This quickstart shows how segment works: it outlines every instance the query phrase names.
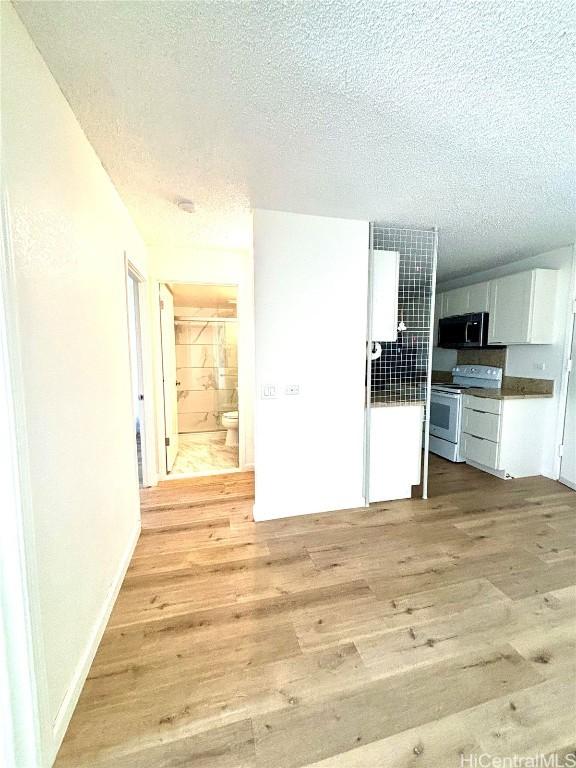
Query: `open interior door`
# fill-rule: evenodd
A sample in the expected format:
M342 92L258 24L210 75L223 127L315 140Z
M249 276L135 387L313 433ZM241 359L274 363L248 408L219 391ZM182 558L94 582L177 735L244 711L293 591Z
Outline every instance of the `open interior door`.
M176 365L175 331L174 316L174 305L172 293L166 285L161 284L159 294L160 308L161 343L164 401L164 409L166 464L166 471L170 472L174 464L178 451L178 423L177 400Z

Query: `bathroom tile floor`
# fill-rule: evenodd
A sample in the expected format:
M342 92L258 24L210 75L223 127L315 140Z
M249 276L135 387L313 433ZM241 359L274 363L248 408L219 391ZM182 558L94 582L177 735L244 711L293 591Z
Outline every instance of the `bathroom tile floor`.
M180 433L179 438L179 448L177 457L169 476L215 471L224 469L238 468L238 447L225 447L226 431L215 431L213 432L189 433Z

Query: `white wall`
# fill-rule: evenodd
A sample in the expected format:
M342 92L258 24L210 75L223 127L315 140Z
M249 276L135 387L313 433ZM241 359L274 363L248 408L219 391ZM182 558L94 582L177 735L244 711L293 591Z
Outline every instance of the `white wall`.
M543 454L544 458L542 473L557 479L559 467L557 447L558 443L558 421L562 416L563 382L566 336L571 316L570 311L570 298L572 291L574 250L571 245L508 264L491 270L476 273L438 285L438 291L443 291L539 267L559 269L557 297L555 307L550 309L554 312L555 334L554 343L549 345L512 345L507 348L506 376L554 379L554 398L549 401L547 419L550 428L547 432ZM450 370L456 362L456 351L435 348L434 353L433 368L437 370ZM538 368L538 364L544 364L545 369Z
M363 505L363 446L368 259L368 222L308 216L258 210L254 215L256 393L255 420L256 519L260 520ZM263 385L277 384L279 393L278 399L264 400L261 396ZM299 396L286 396L283 391L286 384L299 384Z
M27 465L38 578L32 595L40 625L34 628L39 641L38 676L45 668L45 735L49 761L66 726L139 531L139 506L131 400L124 262L124 250L145 271L146 251L121 201L57 85L10 4L2 2L2 128L3 174L10 201L14 277L22 364L22 392L26 411Z
M254 462L253 435L254 363L254 308L253 285L253 261L251 251L199 250L176 247L150 247L150 272L157 282L175 282L238 285L238 376L240 427L240 438L243 444L240 452L241 468L251 468ZM163 473L163 448L161 363L159 338L156 332L154 359L156 370L156 402L158 417L158 472ZM159 328L157 288L152 287L150 300L153 330Z

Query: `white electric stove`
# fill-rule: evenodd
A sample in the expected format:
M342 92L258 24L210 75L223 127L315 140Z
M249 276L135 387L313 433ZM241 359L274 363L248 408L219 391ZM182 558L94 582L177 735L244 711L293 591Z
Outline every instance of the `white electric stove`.
M452 383L432 384L431 391L430 418L430 451L454 462L463 462L465 459L462 452L461 430L463 393L469 388L497 389L501 388L502 380L502 369L491 366L471 365L459 365L452 369Z

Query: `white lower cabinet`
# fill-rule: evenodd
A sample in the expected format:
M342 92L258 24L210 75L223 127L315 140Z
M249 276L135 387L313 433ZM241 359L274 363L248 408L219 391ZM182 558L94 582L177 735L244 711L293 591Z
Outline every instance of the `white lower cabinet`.
M467 463L475 462L493 469L499 469L499 444L491 441L485 438L479 438L473 435L465 434L464 439L464 453Z
M464 417L462 425L463 432L477 437L483 439L495 442L499 442L500 422L501 422L499 414L486 412L465 408L464 411Z
M423 404L373 407L370 413L370 451L369 502L386 501L396 499L411 498L412 486L420 484L422 453L422 433L424 413Z
M464 406L462 426L463 436L463 451L467 463L503 478L522 477L540 474L542 467L542 448L546 416L549 398L525 398L502 400L464 395Z

